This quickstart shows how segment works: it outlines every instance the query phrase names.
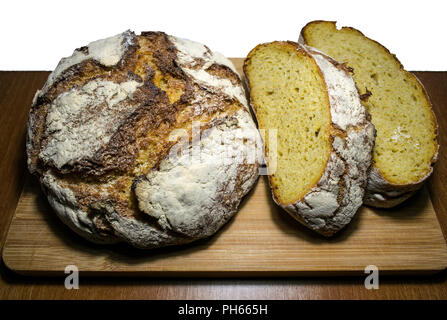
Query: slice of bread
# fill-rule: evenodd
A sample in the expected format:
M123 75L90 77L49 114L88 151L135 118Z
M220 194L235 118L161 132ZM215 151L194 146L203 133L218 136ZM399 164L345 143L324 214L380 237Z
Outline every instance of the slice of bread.
M370 95L365 104L372 117L372 121L377 130L377 135L373 158L373 165L369 179L365 203L377 207L391 207L397 205L411 196L432 173L433 165L437 158L438 149L437 136L437 124L429 98L423 86L414 75L406 71L396 57L383 46L377 42L366 37L358 30L347 27L337 29L335 22L321 21L314 21L309 23L302 29L299 42L319 49L338 61L353 69L353 76L361 94Z
M244 71L250 92L251 104L256 116L260 129L265 129L266 160L269 173L269 180L275 202L303 224L323 235L330 236L348 224L361 205L371 160L375 131L361 102L353 80L344 67L321 53L293 42L273 42L259 45L250 52L244 63Z

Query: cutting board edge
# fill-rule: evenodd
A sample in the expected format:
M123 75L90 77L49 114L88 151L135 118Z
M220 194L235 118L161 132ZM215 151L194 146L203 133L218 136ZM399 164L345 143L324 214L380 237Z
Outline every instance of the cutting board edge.
M80 271L80 277L136 277L159 278L255 278L264 278L269 277L276 278L299 277L354 277L365 277L367 274L362 270L296 270L292 271ZM447 264L437 269L438 268L422 269L410 269L406 270L398 269L380 270L379 275L382 276L431 276L442 272L447 269ZM22 276L39 277L67 277L61 270L22 270L11 268L3 258L3 261L8 269L17 274Z

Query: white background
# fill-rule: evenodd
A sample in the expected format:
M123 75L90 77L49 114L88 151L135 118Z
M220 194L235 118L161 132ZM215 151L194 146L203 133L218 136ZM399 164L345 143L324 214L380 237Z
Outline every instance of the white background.
M447 70L446 50L447 12L447 1L425 0L389 1L377 0L364 1L341 0L325 1L317 0L295 1L274 0L242 1L229 0L213 1L170 1L164 0L152 1L116 0L104 1L84 0L56 1L40 0L36 1L12 0L3 2L0 10L0 70L53 70L62 56L69 56L75 48L83 46L94 40L114 35L128 29L136 31L159 31L201 42L229 57L243 57L258 43L276 40L297 40L301 28L309 21L318 19L338 21L338 25L355 27L371 38L380 42L396 55L408 70Z

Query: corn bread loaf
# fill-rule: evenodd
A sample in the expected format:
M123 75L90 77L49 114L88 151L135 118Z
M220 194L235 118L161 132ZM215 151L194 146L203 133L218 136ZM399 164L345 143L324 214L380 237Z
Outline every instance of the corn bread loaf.
M259 128L266 130L265 149L270 185L275 202L301 223L321 234L331 236L349 223L361 205L372 155L375 131L368 114L362 104L353 80L346 68L324 54L313 49L293 42L273 42L256 46L248 55L244 64L244 70L250 92L251 104L256 116ZM277 134L276 145L270 135Z
M301 30L300 42L314 47L324 52L341 63L353 69L353 76L361 94L370 95L364 105L371 115L373 123L378 131L373 156L373 164L370 174L365 200L366 204L378 207L392 207L407 199L425 182L432 172L438 154L437 131L437 124L429 98L423 86L414 75L406 71L394 55L377 42L368 38L356 29L345 27L337 29L335 22L321 21L312 21Z
M77 233L93 242L104 243L127 242L138 248L152 248L185 243L212 235L235 214L242 198L251 188L257 179L259 163L262 159L262 141L250 114L241 81L231 62L220 54L211 52L205 45L157 32L144 32L140 35L127 31L113 37L93 42L86 46L75 50L72 56L62 59L41 90L36 93L29 116L27 138L28 169L38 177L50 204L62 220Z

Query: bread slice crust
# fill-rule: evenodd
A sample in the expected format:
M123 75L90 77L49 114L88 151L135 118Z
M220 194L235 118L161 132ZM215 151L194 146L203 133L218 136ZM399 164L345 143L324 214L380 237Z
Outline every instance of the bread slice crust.
M254 79L250 73L250 67L253 58L259 49L266 46L282 46L294 50L299 54L309 57L311 62L318 70L319 76L323 79L326 98L330 113L327 139L329 146L329 156L318 173L316 181L310 183L303 193L298 194L294 201L284 202L275 185L274 176L269 174L269 181L274 201L302 224L323 235L330 236L345 227L351 220L361 205L372 155L375 133L374 127L370 122L368 113L361 104L359 95L348 70L342 65L320 52L306 46L302 46L293 42L277 42L258 45L248 55L244 64L244 69L247 85L250 90L250 102L256 116L260 129L273 129L267 126L263 127L263 120L260 114L261 105L257 105L257 100ZM265 139L266 149L266 162L269 169L272 160L269 148L269 139ZM341 79L349 84L347 88L339 85ZM282 156L278 155L278 163Z
M410 197L415 191L419 189L432 173L434 164L438 157L439 145L437 141L438 126L431 102L425 88L415 75L405 70L403 66L396 56L378 42L367 37L357 29L350 27L337 28L335 21L311 21L301 31L299 39L300 43L314 46L353 69L355 80L361 94L371 97L365 101L365 106L371 111L372 121L376 126L378 133L373 159L373 165L370 172L368 185L364 201L368 205L389 208L401 203ZM360 79L360 73L371 72L371 76L376 82L378 72L365 67L372 61L379 68L380 64L374 57L384 54L389 60L392 68L398 70L396 77L401 76L403 81L411 84L419 94L415 95L420 98L420 106L426 111L423 116L427 118L425 127L428 133L420 136L428 137L423 143L412 138L412 130L406 130L399 125L390 134L386 126L379 123L382 119L375 106L380 105L378 89L401 99L401 93L398 94L399 86L395 88L382 87L384 82L378 81L377 87L367 86L365 82ZM415 163L414 167L423 161L423 169L412 177L387 170L384 165L386 159L384 154L388 155L391 149L386 147L393 138L394 142L409 139L408 148L417 147L428 145L430 146L429 154L423 158L416 153L410 155L405 152L401 155L393 151L392 155L395 163L406 161L401 167L407 168L407 163ZM351 34L378 51L374 54L362 53L363 60L348 52L344 56L335 53L339 50L329 44L328 36L317 40L315 34L318 27L330 34L339 35L338 41L348 41ZM389 123L393 123L393 111L388 119ZM401 104L396 103L392 109L396 110ZM390 78L396 74L389 74ZM408 159L415 159L413 162Z

